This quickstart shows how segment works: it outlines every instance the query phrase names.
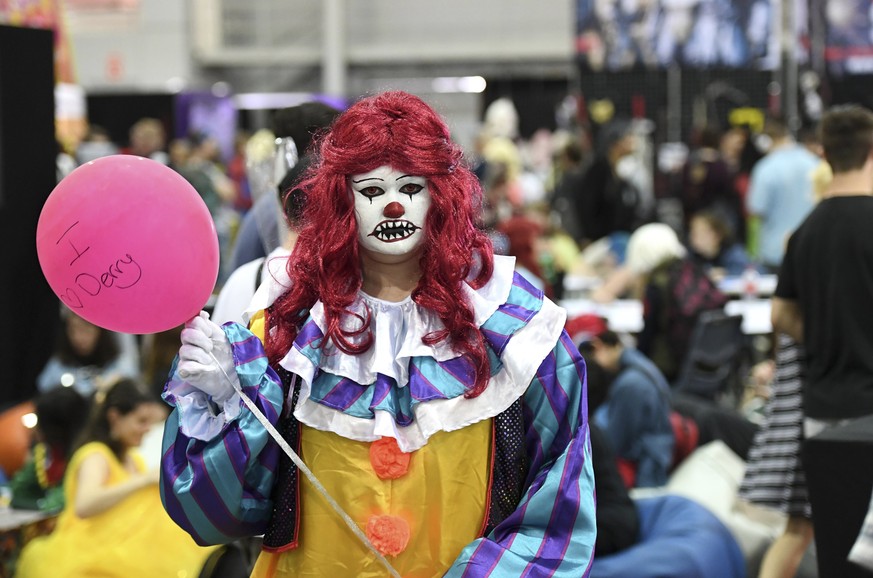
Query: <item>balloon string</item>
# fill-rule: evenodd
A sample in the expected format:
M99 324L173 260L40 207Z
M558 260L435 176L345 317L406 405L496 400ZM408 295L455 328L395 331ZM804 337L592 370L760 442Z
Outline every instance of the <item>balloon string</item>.
M239 384L232 380L211 351L208 352L224 376L248 408L292 461L341 518L349 528L376 557L395 578L402 578L389 562L375 547L359 527L335 500L287 442L248 396L244 394ZM298 379L295 374L294 379Z

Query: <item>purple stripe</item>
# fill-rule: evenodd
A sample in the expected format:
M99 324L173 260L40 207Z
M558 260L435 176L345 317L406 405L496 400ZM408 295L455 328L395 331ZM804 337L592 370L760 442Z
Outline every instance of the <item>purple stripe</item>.
M528 564L523 576L529 576L536 569L536 577L542 576L541 572L548 569L548 576L552 576L560 565L571 542L574 524L578 516L581 502L581 493L577 481L581 473L581 466L573 457L572 444L567 448L567 458L565 462L557 492L558 497L555 501L543 541L535 559Z
M358 384L352 380L347 378L343 378L334 385L334 386L319 402L334 409L345 410L352 406L367 390L367 388Z
M218 522L218 518L212 517L217 513L222 516L221 520L236 520L236 518L228 508L221 495L208 473L203 454L199 453L189 455L189 461L193 472L203 472L197 477L204 482L198 486L204 491L196 492L192 492L191 495L198 504L204 514L216 528L222 529L223 524ZM200 498L205 502L209 503L209 507L205 507ZM210 493L213 495L206 495Z
M177 472L168 472L165 468L164 473L170 473L172 478L168 485L165 481L163 495L164 497L166 509L171 518L182 528L186 530L199 545L206 545L206 541L197 533L195 528L185 513L183 508L174 491L175 484L184 467ZM167 456L175 452L175 443L169 447L162 460L163 465L170 463L175 464L175 461L170 462ZM179 434L179 439L186 439L183 434Z
M244 387L243 392L254 402L271 424L277 424L279 417L273 405L267 397L261 393L260 387L254 385L252 386Z
M251 351L241 350L235 350L235 366L241 366L264 359L265 355L262 349Z
M511 339L511 335L505 335L500 333L482 328L480 330L486 340L498 356L502 355L505 348Z
M499 562L504 550L491 541L486 538L480 542L470 559L471 563L468 563L461 578L484 578L490 575ZM483 558L489 555L488 550L498 550L493 556L493 563L486 569L477 563L472 563L478 558Z
M373 397L370 404L370 409L372 410L386 399L391 392L394 380L380 373L377 373L376 381L373 385Z
M569 399L566 392L557 379L556 357L553 350L543 361L537 371L537 379L542 384L545 395L548 400L558 425L554 439L550 445L558 451L569 443L572 433L569 422L566 417L569 406ZM554 455L554 451L550 451L550 455Z
M565 330L561 335L560 342L574 364L579 382L581 385L577 414L572 421L568 416L565 421L570 422L571 427L575 424L576 427L583 423L587 423L588 392L587 387L587 378L585 361Z
M436 362L440 368L453 377L467 389L472 387L474 378L472 364L467 361L465 357L459 357L442 362Z
M253 334L251 334L245 339L240 341L236 341L232 342L232 345L242 348L249 348L253 346L253 345L262 349L263 347L261 340Z
M585 362L566 330L564 330L561 335L559 341L564 348L568 355L573 361L576 369L580 384L585 384L586 380ZM583 394L587 394L587 387L583 387Z
M535 415L528 405L523 404L524 423L528 424L525 437L525 442L526 452L531 461L528 477L526 481L526 485L532 482L531 476L537 472L543 463L544 457L542 442L538 430L534 427L535 421Z
M236 361L236 365L242 365L257 359L265 357L263 345L257 337L252 336L243 341L233 343L233 349L234 357Z
M427 401L435 399L447 399L446 395L431 383L415 364L409 363L410 370L409 381L410 394L412 398L421 401Z
M513 278L513 285L523 290L539 300L542 300L543 296L543 292L535 287L521 275L516 272Z
M277 465L276 455L279 450L278 444L267 444L257 456L257 463L266 470L272 473L275 473ZM240 439L241 443L248 443L243 435ZM250 451L247 447L245 451L249 452Z
M248 455L248 448L246 444L240 442L243 436L232 436L228 435L223 437L223 442L227 455L233 455L240 452L243 455ZM245 486L244 474L244 470L239 469L239 464L237 460L230 460L230 464L241 486ZM237 447L231 447L231 445L235 446Z
M498 308L497 313L501 313L519 320L525 322L529 321L537 312L517 304L505 303Z
M239 534L239 528L244 528L248 531L258 531L255 524L245 522L236 517L228 508L209 474L202 454L189 455L192 472L203 472L196 476L203 483L197 484L201 491L193 491L189 494L200 508L201 511L214 527L227 536L234 536Z
M294 344L299 350L309 346L314 341L323 338L323 333L314 321L308 321L298 334L295 340Z

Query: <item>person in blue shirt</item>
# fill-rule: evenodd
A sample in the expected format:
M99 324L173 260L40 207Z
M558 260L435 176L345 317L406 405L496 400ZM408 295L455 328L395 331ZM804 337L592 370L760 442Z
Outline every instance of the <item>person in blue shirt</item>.
M617 456L619 469L628 487L656 487L666 484L673 460L674 438L670 417L671 411L671 396L669 384L654 364L640 352L623 344L616 333L607 330L600 333L589 342L581 345L580 350L589 366L596 365L605 370L605 383L595 383L598 372L589 372L589 386L592 400L603 394L603 401L593 414L593 421L604 433Z
M758 221L758 244L751 250L759 261L775 273L781 265L788 237L801 223L813 208L814 199L811 175L821 160L805 147L795 142L785 125L774 119L768 119L764 133L773 143L766 156L759 161L752 170L746 205L749 215Z

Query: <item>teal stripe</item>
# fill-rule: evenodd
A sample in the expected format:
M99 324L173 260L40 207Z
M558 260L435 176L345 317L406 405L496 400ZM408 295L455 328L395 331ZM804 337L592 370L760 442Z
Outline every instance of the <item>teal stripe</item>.
M552 515L562 491L561 481L570 453L577 450L575 446L578 441L585 440L583 471L575 483L581 493L578 511L572 528L564 528L573 534L561 563L553 576L567 578L583 576L592 557L596 537L594 477L590 448L586 436L578 439L566 449L550 468L543 484L528 501L520 531L515 533L510 552L505 550L488 578L506 578L522 576L527 568L529 576L538 576L536 569L531 570L528 566L544 542Z
M573 529L574 537L555 576L586 576L594 555L594 547L596 540L596 498L592 451L589 436L585 435L584 452L585 465L579 480L579 484L581 500L579 512ZM583 568L582 564L588 564L587 568Z
M525 326L527 321L508 314L503 312L498 309L482 326L483 329L504 335L512 335ZM535 296L514 284L505 303L509 305L514 305L526 309L534 314L540 311L543 303L542 296Z
M209 479L218 492L218 498L233 518L243 523L259 523L268 520L272 512L272 504L269 499L273 484L273 475L269 469L259 464L256 457L250 458L245 478L251 489L265 498L261 499L243 497L243 488L235 472L224 443L215 443L207 446L201 454ZM184 513L201 537L213 543L226 542L234 537L226 535L218 529L202 511L202 507L211 507L207 502L198 503L188 491L194 470L202 471L199 463L193 466L189 464L178 478L173 485L174 495L181 505ZM241 414L239 427L244 431L248 447L257 453L266 445L269 435L251 412L246 411ZM227 512L213 512L219 520L226 517ZM178 424L175 420L169 424L178 429ZM214 500L215 496L213 492L209 499Z
M397 388L395 380L390 380L393 385L390 391L380 403L375 406L375 409L389 412L394 416L402 415L408 418L412 416L412 408L420 402L413 400L410 392L409 387ZM375 391L374 387L370 390Z
M433 357L413 357L409 362L411 375L414 368L449 400L458 397L467 392L465 384L445 369ZM387 411L395 416L401 414L412 417L414 408L421 402L413 398L409 387L397 387L395 383L390 392L374 409ZM319 372L313 380L310 398L314 401L321 403L344 378L328 372ZM342 411L350 416L367 419L373 419L371 408L376 392L375 383L363 387L367 390L351 405ZM487 348L492 376L497 374L504 365L491 349ZM346 385L341 387L359 387L359 385Z
M534 426L539 434L541 444L546 452L552 446L558 434L569 435L578 428L580 417L579 411L583 389L579 384L578 369L572 358L559 341L552 352L556 359L556 370L554 376L537 374L524 396L525 404L533 411L535 418ZM552 383L552 401L547 394L542 378ZM563 412L556 416L552 403L554 401L558 403Z
M173 483L172 488L174 497L182 509L182 513L188 521L188 525L196 530L199 537L206 543L212 544L227 543L230 538L215 527L202 512L200 506L194 501L189 492L192 475L192 468L189 464ZM168 417L165 425L163 446L165 450L172 443L182 441L175 436L179 429L178 412L172 411Z

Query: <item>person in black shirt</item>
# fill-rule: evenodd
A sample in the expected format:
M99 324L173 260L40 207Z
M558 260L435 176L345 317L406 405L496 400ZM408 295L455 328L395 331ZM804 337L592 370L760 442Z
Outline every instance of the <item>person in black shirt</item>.
M560 183L556 192L557 197L570 199L579 229L576 239L583 248L590 243L617 231L632 232L642 221L640 214L642 197L635 185L617 173L619 160L633 153L636 146L636 136L632 133L630 124L619 120L601 129L599 151L592 163L584 170L567 173Z
M772 323L775 331L785 333L806 347L807 378L803 388L804 435L808 437L845 420L873 414L873 310L870 306L870 297L873 293L873 237L869 235L873 214L873 113L859 106L851 105L833 108L822 118L821 131L824 154L833 171L833 178L821 201L789 239L772 304ZM786 533L778 539L765 558L761 576L791 576L803 552L813 538L812 521L790 517ZM777 567L785 567L783 573L776 573Z

